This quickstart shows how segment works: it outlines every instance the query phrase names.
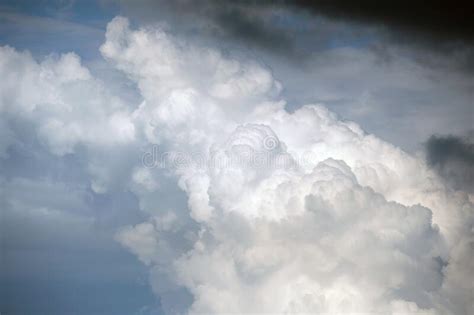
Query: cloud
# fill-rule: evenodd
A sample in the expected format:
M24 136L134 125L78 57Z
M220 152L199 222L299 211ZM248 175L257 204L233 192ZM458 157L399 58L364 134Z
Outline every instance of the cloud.
M343 312L396 312L393 304L415 302L419 305L432 305L427 297L429 291L436 290L441 284L441 267L433 258L440 254L437 248L439 234L431 224L431 211L417 207L409 208L393 203L389 203L369 189L359 186L347 166L335 160L329 160L318 164L311 174L306 174L305 178L289 180L278 183L264 191L278 196L265 196L259 189L253 196L257 204L248 202L244 205L253 210L261 211L254 220L245 211L245 206L230 210L223 205L218 209L224 212L206 224L206 234L193 250L178 261L177 270L180 282L187 286L195 297L191 312L199 313L204 312ZM279 221L266 216L267 212L278 209L284 211ZM408 217L411 222L402 227L399 223ZM212 270L220 270L219 276L212 274ZM377 274L369 274L368 270L378 270ZM417 292L408 296L406 292L410 290ZM424 274L419 274L421 264Z
M47 143L53 153L62 155L73 152L76 144L80 142L104 144L110 141L125 143L134 139L134 127L128 120L127 110L120 100L107 93L98 81L94 80L87 69L81 66L79 57L73 53L64 54L57 58L49 57L39 64L27 53L17 53L14 49L8 47L1 47L0 54L1 59L0 70L4 75L5 79L1 87L2 91L1 108L6 114L27 119L38 126L39 137ZM78 98L84 94L89 97ZM101 133L96 129L101 128Z
M427 36L425 31L412 31L411 25L404 31L392 23L374 22L370 19L363 19L362 23L353 18L357 10L353 5L336 1L334 6L341 15L339 19L325 13L324 8L333 5L316 1L314 12L311 3L279 2L265 2L187 1L121 1L120 6L136 23L148 25L159 24L171 34L181 33L179 37L188 42L218 47L235 55L251 55L258 60L263 60L272 70L274 77L281 81L288 109L293 110L306 103L320 102L346 119L357 121L368 131L411 152L422 149L423 142L434 133L460 135L471 129L470 113L471 107L470 94L472 78L472 45L464 40L452 40L452 36ZM235 17L256 22L251 26L241 26L236 33L263 34L253 29L261 25L265 31L271 31L267 40L274 43L280 37L283 48L265 46L266 39L245 39L238 34L226 33L227 23L234 27L231 17L216 21L218 14L228 16L227 12L235 13ZM398 9L393 12L380 8L383 14L403 15L403 8L407 3L397 3L388 5ZM371 3L364 3L362 11L372 8ZM452 15L452 11L440 10L440 14ZM433 23L434 29L443 23ZM322 7L321 12L317 11L317 5ZM415 5L422 11L422 6Z
M340 47L317 53L311 61L302 69L283 68L278 61L268 63L284 86L284 94L288 101L288 108L292 110L307 102L320 102L346 119L357 121L366 130L410 152L423 148L422 143L434 133L461 135L471 129L472 111L469 99L469 86L473 81L471 75L457 69L457 62L455 58L447 58L433 55L429 52L419 52L394 45L388 45L381 51L348 47Z
M27 52L19 52L8 46L0 47L0 72L4 78L1 87L0 109L3 113L2 120L11 125L9 130L20 130L22 126L33 126L36 140L44 144L53 155L62 156L79 152L84 146L89 148L88 167L93 177L93 188L96 192L107 190L106 185L113 182L120 173L107 171L115 167L124 169L128 163L126 157L115 162L107 160L109 154L120 154L125 157L128 152L135 151L135 127L128 107L120 98L110 93L101 81L93 77L88 69L82 66L79 57L73 53L68 53L58 56L49 56L39 63ZM15 134L11 134L2 141L1 154L4 156L8 155L8 147L14 144Z
M135 258L113 240L117 226L140 222L145 216L138 212L138 204L134 195L120 188L128 185L130 153L136 154L134 131L126 114L128 107L85 67L76 54L51 55L38 61L28 52L21 52L3 45L0 49L0 72L3 79L0 85L1 157L0 183L2 216L2 268L0 275L5 286L1 308L10 313L35 314L93 313L106 311L116 314L131 314L145 305L152 307L155 313L160 307L146 280L147 271ZM96 291L102 292L98 299Z
M187 30L192 34L198 30L224 41L229 38L244 43L252 48L263 49L268 53L284 56L291 60L299 62L311 56L312 53L337 45L397 45L420 49L422 54L434 53L458 59L462 69L472 71L472 49L473 39L470 13L463 9L459 3L444 1L429 5L419 2L398 1L382 6L372 1L362 1L356 4L345 1L221 1L208 0L196 2L190 1L136 1L118 0L119 6L143 22L166 20L171 24ZM462 50L466 56L460 56L453 52ZM427 61L420 58L420 62Z
M209 313L238 312L388 313L469 314L472 308L469 293L473 288L470 281L474 214L473 205L466 192L451 190L422 158L410 155L393 145L365 132L354 122L343 120L321 104L307 104L288 113L281 85L269 68L247 56L225 52L181 39L162 27L150 26L134 29L127 18L117 16L108 24L105 39L100 51L106 60L137 86L140 104L129 104L113 93L114 84L97 79L74 53L48 57L39 63L30 54L7 47L0 48L0 73L5 80L1 87L0 109L9 135L3 143L3 155L8 157L22 136L15 124L26 125L33 129L39 143L54 157L81 156L84 160L83 171L92 190L98 196L113 196L128 191L132 192L146 217L143 222L122 226L115 238L149 268L153 289L169 312ZM143 164L143 150L157 148L164 158L163 168L154 168ZM181 296L190 303L178 303Z
M472 41L473 39L471 30L473 27L470 14L463 9L461 3L445 1L441 1L430 5L420 1L398 1L382 6L372 1L368 0L356 4L351 2L343 1L302 1L288 2L289 6L293 5L317 14L321 14L336 18L346 19L352 19L359 22L378 24L386 26L393 31L398 31L406 33L420 33L426 36L432 36L438 40L461 40Z
M180 186L187 194L189 211L197 230L188 236L189 244L178 253L170 254L165 244L169 234L152 220L123 230L117 238L153 268L166 269L167 279L188 289L194 297L190 312L369 312L395 313L406 312L469 314L470 301L465 292L467 283L456 285L456 278L470 270L467 250L472 242L473 206L466 194L451 193L424 162L365 132L353 122L342 121L321 105L306 105L292 113L287 112L279 94L280 86L269 70L257 63L226 56L216 50L187 44L158 28L131 29L126 18L116 18L108 26L105 42L101 49L104 56L136 82L144 101L134 113L137 130L142 129L148 141L160 144L165 151L188 155L198 151L207 162L218 156L222 164L208 164L204 167L192 160L172 169ZM186 225L173 229L184 234ZM165 263L162 257L176 257ZM274 160L285 162L260 165Z
M164 1L151 1L145 0L136 2L124 1L117 1L124 10L138 16L144 20L159 20L158 16L168 20L180 20L182 16L186 16L187 23L182 24L183 27L190 26L223 39L232 38L256 48L264 48L279 54L290 56L295 53L294 48L294 42L289 33L282 27L275 27L274 21L281 18L278 5L265 5L236 2L228 2L224 4L214 1L201 1L197 3L190 1L180 1L176 2Z
M470 139L453 136L431 136L426 144L426 151L427 163L433 168L454 188L464 190L472 194L474 190L474 145Z

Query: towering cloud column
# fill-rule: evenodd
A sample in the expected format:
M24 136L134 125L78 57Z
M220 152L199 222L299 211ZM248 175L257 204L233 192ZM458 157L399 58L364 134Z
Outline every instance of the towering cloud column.
M167 268L168 275L177 285L186 287L193 296L190 312L203 313L309 312L314 313L385 313L467 314L472 310L468 293L473 284L458 278L460 274L472 274L472 234L473 208L466 193L448 191L424 162L373 136L365 134L356 124L340 120L321 105L306 105L290 115L279 96L280 85L268 70L257 63L232 59L212 49L190 46L159 29L130 30L127 19L117 17L108 25L107 40L101 48L103 55L137 82L144 100L135 115L149 139L174 152L187 155L189 160L173 170L187 196L190 213L197 227L189 249L173 255L172 268ZM152 222L125 229L118 238L149 265L160 266L159 240L166 239L167 230ZM191 156L198 151L207 163L197 163ZM158 239L147 246L144 240L151 237Z

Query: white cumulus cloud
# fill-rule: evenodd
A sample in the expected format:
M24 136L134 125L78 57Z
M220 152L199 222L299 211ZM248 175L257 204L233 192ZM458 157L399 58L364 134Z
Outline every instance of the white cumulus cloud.
M191 154L197 149L209 163L204 166L191 159L174 170L181 188L187 193L190 215L199 224L193 247L179 254L168 271L177 284L185 287L194 295L190 313L248 313L269 312L358 313L362 312L385 313L467 314L473 311L468 292L472 292L472 283L453 280L461 275L473 275L471 263L473 208L466 193L449 191L423 161L371 135L366 134L354 123L341 120L321 105L307 105L292 113L285 111L283 102L278 95L280 85L269 70L257 63L226 56L213 49L189 46L158 28L132 30L125 18L116 18L109 24L102 54L137 83L144 101L135 113L149 139L177 152ZM125 244L148 264L161 265L157 240L167 235L149 222L119 233Z

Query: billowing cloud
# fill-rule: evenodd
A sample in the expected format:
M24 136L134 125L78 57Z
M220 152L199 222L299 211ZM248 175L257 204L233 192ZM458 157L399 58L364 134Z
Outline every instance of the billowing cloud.
M152 286L169 312L210 313L299 313L468 314L472 312L471 291L474 208L467 192L450 189L422 158L412 156L373 135L367 134L355 123L342 120L321 104L307 104L290 113L281 94L282 85L268 68L256 61L183 41L158 26L132 29L127 18L117 17L109 23L101 52L104 58L136 84L141 98L139 105L127 104L107 87L107 82L96 79L73 53L37 62L28 54L6 47L0 48L0 73L5 80L1 87L0 107L5 121L1 128L11 131L5 141L0 142L5 156L16 136L9 126L15 121L33 126L41 143L55 156L84 153L87 161L85 167L93 192L100 194L120 189L132 191L149 220L119 229L116 239L150 268ZM179 309L176 296L188 298L191 294L188 309ZM143 148L157 151L143 153Z
M22 129L25 125L34 126L37 140L45 145L54 155L63 156L77 152L86 146L89 154L88 167L92 175L93 189L98 192L105 191L107 184L113 183L120 174L114 171L118 168L127 168L127 150L136 143L135 127L132 121L131 111L122 100L109 92L102 82L92 77L88 69L82 66L79 57L73 53L47 57L40 64L27 52L18 52L7 46L0 48L0 71L4 79L0 88L0 106L2 113L2 125L7 125L9 130ZM15 135L7 133L6 140L2 140L1 154L6 157L8 146L14 143ZM111 155L122 155L121 159L107 159Z
M1 107L4 112L15 117L21 115L21 118L31 119L33 123L37 124L40 139L46 142L53 153L60 155L72 153L77 143L86 143L102 145L110 142L115 143L125 143L134 139L134 126L128 120L129 116L124 105L115 97L107 94L101 84L92 78L88 70L81 66L79 57L73 53L64 54L58 58L50 57L39 64L27 53L18 53L9 47L2 47L0 52L1 56L1 72L5 76L1 87L2 91Z
M469 284L453 280L461 274L472 272L472 264L467 260L472 242L473 209L467 195L461 192L450 193L436 175L424 162L373 136L365 133L354 123L343 121L321 105L306 105L290 114L284 108L285 104L278 95L280 85L266 68L256 63L225 56L213 49L191 46L156 28L132 30L125 18L116 18L108 26L107 39L101 49L103 55L136 82L144 99L135 115L149 141L160 144L167 153L167 165L172 167L181 187L187 194L190 214L199 229L188 236L192 246L164 264L162 258L171 256L165 242L169 235L162 222L174 225L162 216L120 232L118 238L147 264L166 270L167 277L190 291L193 296L190 312L202 313L245 312L354 312L405 313L409 312L466 314L470 312Z

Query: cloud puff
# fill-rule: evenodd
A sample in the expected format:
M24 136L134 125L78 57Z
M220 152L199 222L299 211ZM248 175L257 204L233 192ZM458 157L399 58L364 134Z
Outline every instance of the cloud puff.
M68 53L58 57L52 56L38 63L27 53L19 53L9 47L1 47L0 54L0 70L4 78L2 86L0 107L5 114L17 119L24 119L37 126L40 140L45 141L53 153L61 155L74 152L74 146L79 143L86 143L94 145L104 145L130 142L135 138L134 127L130 120L130 116L121 100L107 92L102 83L92 77L88 69L81 65L79 57L73 53Z
M365 134L355 123L343 121L321 105L306 105L292 113L285 111L279 96L280 85L268 70L257 63L230 57L211 49L187 45L159 28L132 30L125 18L115 18L108 26L105 42L101 49L104 56L136 82L143 97L143 104L133 113L137 127L142 130L147 139L177 153L190 154L197 150L207 162L218 156L224 164L208 163L203 167L192 160L174 171L180 186L188 196L188 207L198 229L187 237L192 246L173 256L172 262L162 263L160 251L168 258L166 246L162 246L169 234L151 221L122 231L118 238L148 265L166 266L168 275L176 284L186 287L192 294L194 300L189 312L343 312L405 313L409 312L467 314L471 311L468 293L473 284L454 280L472 273L472 266L468 259L472 246L473 206L466 193L450 191L421 159L409 155L372 135Z
M93 189L98 192L104 192L108 183L113 182L113 172L108 171L118 165L124 167L125 148L135 144L137 139L132 116L128 106L118 97L112 94L105 86L103 82L93 77L87 68L81 65L80 59L75 53L69 53L58 56L51 55L39 63L27 52L18 52L11 47L0 47L0 72L3 78L0 88L0 108L2 115L0 126L8 131L1 141L0 155L8 156L8 147L15 143L15 129L27 129L23 126L32 126L36 133L37 140L44 144L55 155L62 156L80 151L81 147L87 147L89 154L88 168L93 176ZM105 155L122 154L122 159L117 162L117 159L104 161Z

